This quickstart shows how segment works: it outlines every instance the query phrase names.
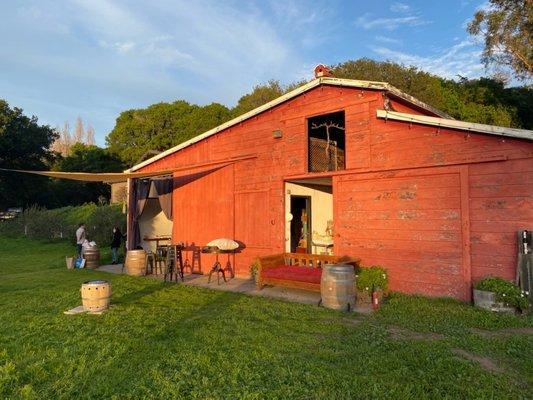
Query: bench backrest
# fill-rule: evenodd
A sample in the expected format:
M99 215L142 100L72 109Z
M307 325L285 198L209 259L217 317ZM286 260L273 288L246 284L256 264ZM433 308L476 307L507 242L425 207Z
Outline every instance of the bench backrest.
M290 265L306 267L321 267L326 264L333 264L338 262L340 258L339 256L327 255L322 255L299 253L284 253L285 264Z

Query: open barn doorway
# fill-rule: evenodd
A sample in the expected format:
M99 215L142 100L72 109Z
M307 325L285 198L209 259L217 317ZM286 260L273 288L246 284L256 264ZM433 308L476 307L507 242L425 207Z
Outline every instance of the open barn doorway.
M312 219L311 196L291 195L290 198L290 213L292 217L290 221L290 249L292 253L301 252L310 253L312 241L311 233L312 227Z
M286 218L285 231L286 251L314 254L333 254L333 195L331 178L315 178L285 182L285 189Z
M158 242L153 239L164 237L172 237L172 230L173 224L172 220L168 219L163 211L159 201L157 192L153 183L150 184L149 194L142 213L139 219L140 236L141 240L141 246L146 250L155 252ZM162 241L161 244L165 244L169 241Z

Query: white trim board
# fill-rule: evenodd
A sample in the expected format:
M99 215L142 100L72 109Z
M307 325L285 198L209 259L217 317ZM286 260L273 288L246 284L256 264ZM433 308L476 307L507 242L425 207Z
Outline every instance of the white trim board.
M448 128L471 132L481 133L498 136L516 138L529 140L533 140L533 131L521 129L502 127L484 124L466 122L450 119L426 116L385 110L377 110L376 114L378 118L388 119L392 120L440 127L443 128Z

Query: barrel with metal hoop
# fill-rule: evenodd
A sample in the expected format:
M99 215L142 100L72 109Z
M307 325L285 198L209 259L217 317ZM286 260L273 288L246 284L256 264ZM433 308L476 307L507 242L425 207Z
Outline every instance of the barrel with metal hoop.
M94 269L99 267L100 265L100 252L98 246L94 245L95 246L89 246L83 249L83 256L86 260L85 264L85 268Z
M125 267L127 275L137 276L141 276L146 274L146 256L147 254L145 250L141 249L137 250L131 250L127 251L125 263Z
M339 310L349 310L354 308L356 296L355 295L355 279L354 266L347 264L331 264L329 265L324 265L322 269L321 280L321 289L322 305L327 308Z
M83 283L80 290L81 292L82 302L83 306L86 311L97 312L108 309L110 301L111 291L111 286L109 282L104 280L94 280L92 281L88 281Z

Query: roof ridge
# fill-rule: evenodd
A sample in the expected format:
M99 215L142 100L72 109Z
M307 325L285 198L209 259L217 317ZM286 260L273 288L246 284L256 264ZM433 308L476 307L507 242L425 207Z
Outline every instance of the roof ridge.
M213 128L186 141L158 154L131 167L126 172L135 171L158 160L211 136L219 132L246 120L285 102L320 85L328 85L375 90L383 90L394 96L410 103L429 112L443 117L450 118L450 116L435 108L398 89L386 82L360 80L330 77L319 77L275 99Z

